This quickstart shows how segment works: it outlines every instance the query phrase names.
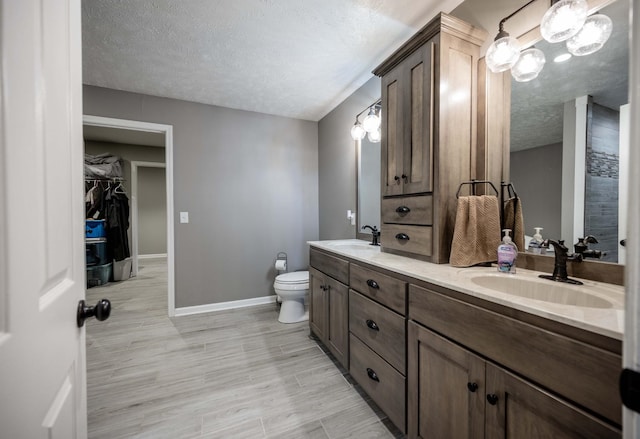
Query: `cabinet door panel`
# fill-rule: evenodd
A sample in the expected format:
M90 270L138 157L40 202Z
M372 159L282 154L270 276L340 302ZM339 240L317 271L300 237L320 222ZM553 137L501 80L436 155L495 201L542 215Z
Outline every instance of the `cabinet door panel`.
M433 54L436 46L431 41L415 52L402 63L406 80L404 110L405 121L403 169L403 194L410 194L432 191L432 174L431 170L432 156L432 110Z
M383 196L402 194L402 181L400 177L403 172L403 141L404 143L402 88L403 72L402 65L398 67L382 78L382 123L381 127L382 133L382 192Z
M557 439L568 438L596 439L621 438L621 432L597 419L583 411L563 401L533 385L492 364L486 363L486 393L497 397L496 404L486 404L486 439L503 438L552 438Z
M328 318L327 347L344 367L348 370L348 360L349 362L348 349L349 338L348 331L348 286L327 277L325 279L328 286L327 294L328 304Z
M408 352L408 432L410 438L484 438L484 404L485 384L484 361L478 357L411 321L409 325Z
M326 340L327 314L326 309L326 293L323 289L325 285L325 276L317 270L311 267L309 269L310 296L309 311L309 321L310 327L313 332L321 341L325 342Z

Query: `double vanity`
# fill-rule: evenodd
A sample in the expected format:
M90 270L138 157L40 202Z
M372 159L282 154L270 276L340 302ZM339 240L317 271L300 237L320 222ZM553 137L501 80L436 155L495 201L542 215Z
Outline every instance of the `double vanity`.
M623 331L624 287L585 280L582 286L566 285L538 278L538 272L518 268L516 275L499 274L493 267L455 268L383 252L362 240L310 241L310 329L399 429L411 438L478 437L555 437L612 438L621 436L621 402L618 393Z

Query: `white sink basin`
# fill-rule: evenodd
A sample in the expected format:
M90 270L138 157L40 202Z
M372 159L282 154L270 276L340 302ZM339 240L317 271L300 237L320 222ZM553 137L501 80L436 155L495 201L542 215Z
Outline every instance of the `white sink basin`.
M576 286L547 280L528 277L494 274L479 274L471 277L471 281L478 286L506 294L523 298L558 304L591 308L614 308L614 303L598 295L599 286Z

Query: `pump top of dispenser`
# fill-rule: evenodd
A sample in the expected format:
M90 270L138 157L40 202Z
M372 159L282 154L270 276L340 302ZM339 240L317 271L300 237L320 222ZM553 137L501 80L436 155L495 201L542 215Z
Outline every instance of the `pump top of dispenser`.
M540 232L544 229L541 227L534 227L535 233L532 238L539 243L543 243L543 239L541 234Z

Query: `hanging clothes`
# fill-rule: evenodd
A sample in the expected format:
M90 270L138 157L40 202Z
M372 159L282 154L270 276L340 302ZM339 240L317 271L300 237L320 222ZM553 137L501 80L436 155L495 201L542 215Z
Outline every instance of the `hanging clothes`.
M110 252L113 259L117 261L121 261L131 256L130 252L128 236L129 222L129 199L119 183L115 188L111 188L105 195L105 214L107 233L107 247Z

